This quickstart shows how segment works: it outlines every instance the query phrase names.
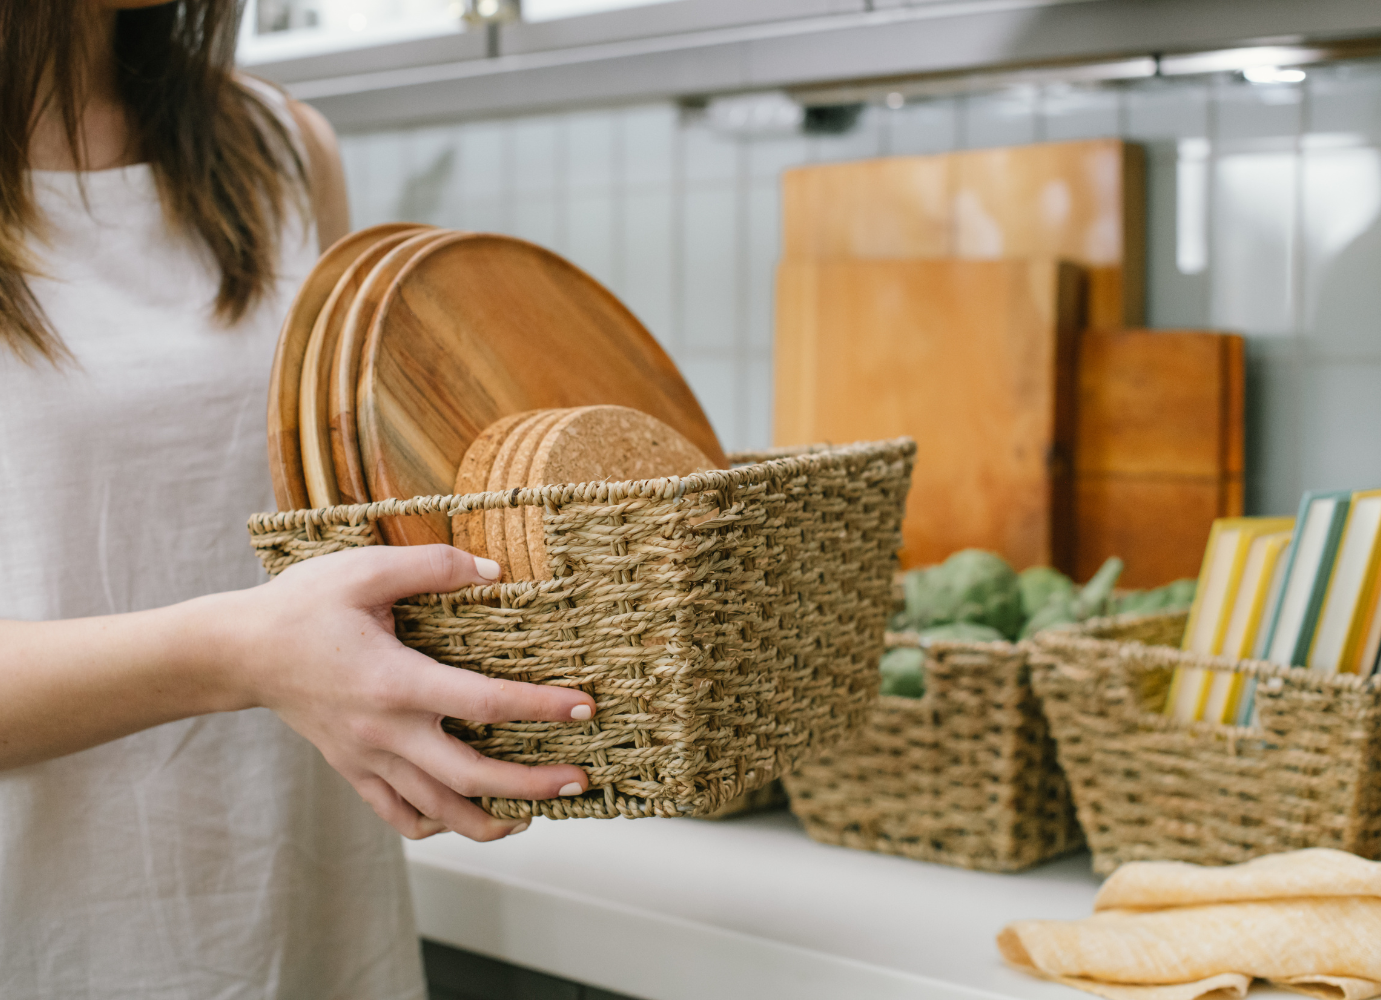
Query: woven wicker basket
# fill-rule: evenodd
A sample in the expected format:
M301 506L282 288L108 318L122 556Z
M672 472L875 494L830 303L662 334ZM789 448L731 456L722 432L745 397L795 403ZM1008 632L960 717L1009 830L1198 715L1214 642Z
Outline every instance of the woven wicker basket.
M914 442L899 441L733 456L744 466L678 478L622 483L590 483L256 515L249 524L253 544L271 575L304 558L375 542L371 523L381 517L540 504L556 580L473 587L449 595L422 595L394 606L398 638L440 661L504 678L579 687L595 697L598 713L592 722L477 725L453 720L451 730L488 756L530 764L569 763L586 769L592 786L584 796L540 802L482 799L483 808L503 818L703 815L779 776L806 752L831 744L861 722L874 696Z
M1029 682L1028 644L935 642L927 649L926 690L922 699L880 696L862 732L848 743L809 760L784 779L793 811L816 841L991 872L1019 870L1083 846L1066 782L1056 762L1055 748ZM889 636L893 644L917 644L912 636Z
M1266 853L1318 846L1339 848L1375 859L1381 852L1381 687L1350 675L1331 676L1254 661L1235 661L1180 652L1177 647L1186 617L1169 615L1136 619L1104 619L1076 631L1042 633L1032 656L1034 684L1044 704L1098 873L1108 873L1125 861L1164 859L1227 865ZM1259 729L1200 722L1181 724L1160 715L1174 670L1179 665L1242 673L1258 678Z

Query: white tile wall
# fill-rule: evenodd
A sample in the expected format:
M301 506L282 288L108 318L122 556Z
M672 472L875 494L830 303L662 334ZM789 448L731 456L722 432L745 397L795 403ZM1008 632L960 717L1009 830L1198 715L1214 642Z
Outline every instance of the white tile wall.
M781 221L777 182L782 170L804 163L1113 135L1145 144L1148 156L1148 323L1162 327L1224 327L1248 334L1249 511L1290 512L1304 487L1381 485L1381 71L1381 64L1357 63L1312 70L1303 86L1254 87L1224 79L1153 80L1112 88L1056 86L917 102L895 111L869 107L854 130L841 136L728 139L666 103L341 137L356 225L407 217L454 227L511 232L557 249L613 288L677 359L729 448L770 443L772 295ZM1191 236L1205 245L1204 268L1184 274L1178 249Z

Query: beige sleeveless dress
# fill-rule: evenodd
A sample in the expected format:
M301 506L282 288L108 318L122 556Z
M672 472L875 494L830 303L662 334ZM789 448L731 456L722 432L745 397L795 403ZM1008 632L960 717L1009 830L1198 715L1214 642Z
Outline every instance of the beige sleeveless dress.
M425 995L400 841L313 748L265 709L174 722L63 758L0 773L0 996L6 1000L419 999ZM210 315L219 277L207 251L167 226L148 165L86 174L87 209L73 174L36 172L32 182L50 228L33 245L45 275L30 285L77 362L57 370L43 361L27 364L0 348L0 618L44 620L135 611L262 581L245 529L247 515L274 507L264 448L267 383L276 336L292 295L316 258L315 227L295 220L282 235L279 283L268 299L234 328L220 327Z

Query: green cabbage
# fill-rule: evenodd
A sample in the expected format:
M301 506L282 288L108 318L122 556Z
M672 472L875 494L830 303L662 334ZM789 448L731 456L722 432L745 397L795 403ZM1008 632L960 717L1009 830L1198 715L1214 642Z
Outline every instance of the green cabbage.
M881 678L880 694L917 698L922 697L925 689L924 652L920 649L912 647L897 647L887 651L880 660L879 667Z
M956 553L940 565L907 574L903 581L906 608L904 614L906 627L917 630L957 622L972 622L989 626L1008 638L1016 638L1024 618L1017 575L1001 557L989 552L971 549Z

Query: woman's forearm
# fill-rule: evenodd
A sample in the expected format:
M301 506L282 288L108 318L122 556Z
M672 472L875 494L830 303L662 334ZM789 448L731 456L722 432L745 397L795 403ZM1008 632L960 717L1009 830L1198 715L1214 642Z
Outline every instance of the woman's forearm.
M42 623L0 622L0 769L43 761L183 717L264 706L312 743L380 815L405 835L417 838L448 828L482 841L504 836L526 823L487 816L471 799L486 797L541 799L584 793L589 783L584 771L573 765L528 766L488 759L444 731L446 716L486 723L517 721L581 722L593 719L597 704L584 691L493 679L442 664L400 644L394 633L392 607L402 597L496 581L500 568L448 545L372 547L311 558L259 587L203 597L163 609L107 617Z
M238 687L226 665L234 659L234 638L224 626L236 594L220 594L154 610L119 615L48 622L0 621L0 770L30 764L91 747L163 723L202 714L249 707L252 703Z

